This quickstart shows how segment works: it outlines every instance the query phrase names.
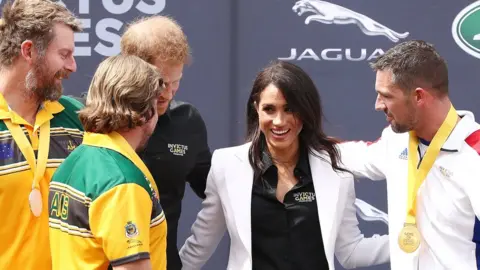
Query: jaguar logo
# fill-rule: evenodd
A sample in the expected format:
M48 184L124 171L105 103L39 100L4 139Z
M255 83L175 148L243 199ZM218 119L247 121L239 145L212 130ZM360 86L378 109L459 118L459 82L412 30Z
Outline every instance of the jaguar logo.
M305 24L309 24L313 21L319 22L325 24L335 24L339 25L352 24L356 24L365 35L372 36L385 36L393 42L397 42L401 39L406 38L409 34L409 32L399 33L362 14L356 12L347 8L326 1L314 0L301 0L296 2L292 9L295 12L300 16L306 13L314 13L305 19Z

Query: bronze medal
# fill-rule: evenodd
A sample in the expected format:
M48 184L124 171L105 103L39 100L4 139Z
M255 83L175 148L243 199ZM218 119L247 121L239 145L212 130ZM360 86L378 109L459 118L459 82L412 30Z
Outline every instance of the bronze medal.
M40 191L37 189L35 188L30 192L29 197L29 201L31 212L32 212L34 216L39 217L42 211L42 199Z

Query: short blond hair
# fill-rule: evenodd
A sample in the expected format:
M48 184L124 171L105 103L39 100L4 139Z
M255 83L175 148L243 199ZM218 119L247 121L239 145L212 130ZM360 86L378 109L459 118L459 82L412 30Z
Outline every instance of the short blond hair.
M70 27L74 32L78 32L82 31L81 22L67 8L55 2L44 0L17 0L13 2L9 0L3 7L2 17L0 20L0 65L7 67L11 65L19 55L22 42L26 40L31 40L40 54L43 54L54 37L53 28L56 23L61 23Z
M145 61L152 64L156 61L167 63L179 63L186 64L190 62L190 48L186 36L182 30L181 26L173 19L168 16L158 16L145 17L138 20L129 25L122 36L120 45L122 54L134 55L139 57Z
M158 71L153 65L149 64L135 56L118 55L109 57L100 63L94 75L89 88L86 103L86 107L80 111L79 118L87 132L102 133L107 134L113 131L119 131L132 129L138 126L142 126L154 116L155 112L156 100L163 88L163 81Z

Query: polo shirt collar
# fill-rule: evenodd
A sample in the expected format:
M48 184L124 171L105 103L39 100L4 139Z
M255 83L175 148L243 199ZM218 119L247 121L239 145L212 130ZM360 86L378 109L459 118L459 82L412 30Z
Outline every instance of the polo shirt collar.
M36 129L40 127L44 122L48 121L54 117L53 115L58 113L64 110L64 107L57 101L44 101L41 105L37 113L35 124L34 128ZM0 120L4 120L9 119L15 124L22 125L27 125L32 126L28 122L15 112L9 107L7 102L2 94L0 94Z

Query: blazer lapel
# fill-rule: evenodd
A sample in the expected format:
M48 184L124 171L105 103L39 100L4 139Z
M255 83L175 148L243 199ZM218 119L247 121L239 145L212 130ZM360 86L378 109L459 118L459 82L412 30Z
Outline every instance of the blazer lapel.
M251 203L253 179L253 171L248 160L248 146L247 146L239 149L239 150L236 154L237 162L233 162L229 165L231 169L227 170L226 181L228 196L233 213L233 215L239 236L251 258Z
M237 159L228 164L229 169L226 170L226 187L230 204L238 234L251 258L251 204L253 180L253 171L248 160L248 144L238 150L235 155ZM309 159L316 196L317 207L324 246L328 258L331 251L333 256L335 235L331 235L335 223L338 197L341 179L333 170L330 164L311 154L310 153Z
M330 164L316 156L310 154L309 159L313 181L315 192L321 230L324 247L328 257L328 252L334 251L334 243L335 237L332 238L332 232L336 217L337 204L340 185L340 178L333 170ZM330 160L326 155L325 160Z

